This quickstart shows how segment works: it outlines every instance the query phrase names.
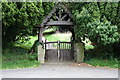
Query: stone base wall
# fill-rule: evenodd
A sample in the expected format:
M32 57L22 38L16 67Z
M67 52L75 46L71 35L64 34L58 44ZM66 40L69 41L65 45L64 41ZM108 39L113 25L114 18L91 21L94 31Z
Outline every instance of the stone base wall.
M44 63L45 59L44 61L45 54L45 51L41 45L39 45L38 48L38 60L40 63Z
M74 48L75 48L74 58L76 62L80 63L84 61L84 44L82 43L75 43L74 46L75 44Z

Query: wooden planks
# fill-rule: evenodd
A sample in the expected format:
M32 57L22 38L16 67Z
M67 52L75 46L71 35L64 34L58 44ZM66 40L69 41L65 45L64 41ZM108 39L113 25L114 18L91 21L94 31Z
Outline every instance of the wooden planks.
M74 55L73 57L73 50L72 52L73 48L73 43L71 42L63 42L57 41L55 42L47 42L43 43L45 44L45 48L46 54L45 52L45 57L47 61L69 61L73 60Z
M72 25L73 26L72 14L71 13L64 4L61 3L57 3L54 8L51 11L45 18L41 24L41 25L37 26L38 29L39 27L46 27L46 26L59 26L59 25L69 25L70 26ZM57 21L63 21L63 22L51 22L51 20L56 21L57 20ZM65 17L68 17L68 20L65 20ZM51 18L55 17L55 20ZM64 22L64 20L67 22ZM58 14L57 16L56 14ZM65 14L64 14L65 13ZM63 14L64 14L64 15Z
M64 25L69 26L73 26L74 25L73 22L67 21L51 21L49 22L48 22L44 25L49 26L66 26Z

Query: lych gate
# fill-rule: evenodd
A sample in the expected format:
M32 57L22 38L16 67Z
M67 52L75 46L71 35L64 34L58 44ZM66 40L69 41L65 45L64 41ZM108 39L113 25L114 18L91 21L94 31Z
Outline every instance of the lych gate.
M38 60L42 63L44 63L45 58L47 60L62 60L62 61L66 60L70 61L68 60L72 60L76 58L76 60L78 56L77 53L75 57L74 51L75 53L83 51L79 49L76 48L81 45L82 44L78 44L77 46L72 45L74 44L71 42L58 42L60 41L56 42L45 42L45 46L43 50L41 46L38 46ZM57 3L53 9L50 13L44 20L41 25L37 26L38 30L39 28L39 33L38 38L40 43L42 43L42 38L44 30L50 26L68 26L72 33L72 39L75 40L75 36L73 27L74 25L71 13L70 12L63 3ZM55 47L52 46L52 49L47 48L47 44L48 45L51 43L53 44L54 43L58 45ZM69 45L70 46L66 46L65 48L65 44ZM76 49L76 52L74 48L74 46ZM64 43L64 45L60 45L62 44ZM79 56L81 56L80 53Z

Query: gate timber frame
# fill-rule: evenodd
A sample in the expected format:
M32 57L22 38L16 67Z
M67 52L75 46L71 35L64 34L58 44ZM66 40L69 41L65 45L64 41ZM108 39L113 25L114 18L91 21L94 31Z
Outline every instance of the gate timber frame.
M53 42L46 42L46 39L44 44L45 46L45 57L46 61L71 61L75 58L73 56L74 54L74 43L72 42L63 42L59 41Z

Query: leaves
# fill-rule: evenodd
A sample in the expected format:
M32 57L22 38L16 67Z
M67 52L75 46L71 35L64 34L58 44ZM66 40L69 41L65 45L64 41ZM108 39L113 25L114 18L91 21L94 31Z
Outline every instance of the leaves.
M85 39L85 37L89 38L92 42L102 44L100 45L105 45L113 43L118 42L120 37L118 32L119 28L119 23L118 23L120 20L118 20L118 16L119 17L117 12L119 12L119 3L115 3L99 2L101 3L91 2L93 3L88 3L83 6L80 2L80 4L76 4L76 7L73 8L76 8L72 11L73 13L73 17L74 15L76 25L75 25L74 29L76 34L76 39L78 40L82 39L81 40ZM82 6L81 8L77 8L80 6ZM113 22L116 21L116 23Z
M3 32L3 37L4 41L3 42L4 44L7 43L5 44L9 43L22 39L25 41L26 38L30 38L27 36L32 35L36 35L37 33L37 29L35 28L34 27L41 24L41 22L42 22L45 15L46 14L50 11L53 6L53 3L45 4L47 3L37 2L3 2L2 5L2 22L3 30L2 34ZM46 6L47 6L47 9L43 7Z
M100 43L101 45L105 45L117 42L119 42L120 36L118 32L118 30L117 26L113 26L108 22L109 23L97 22L93 22L95 23L91 23L86 27L90 29L91 29L88 35L91 40L96 39L97 39L96 42L96 43Z

